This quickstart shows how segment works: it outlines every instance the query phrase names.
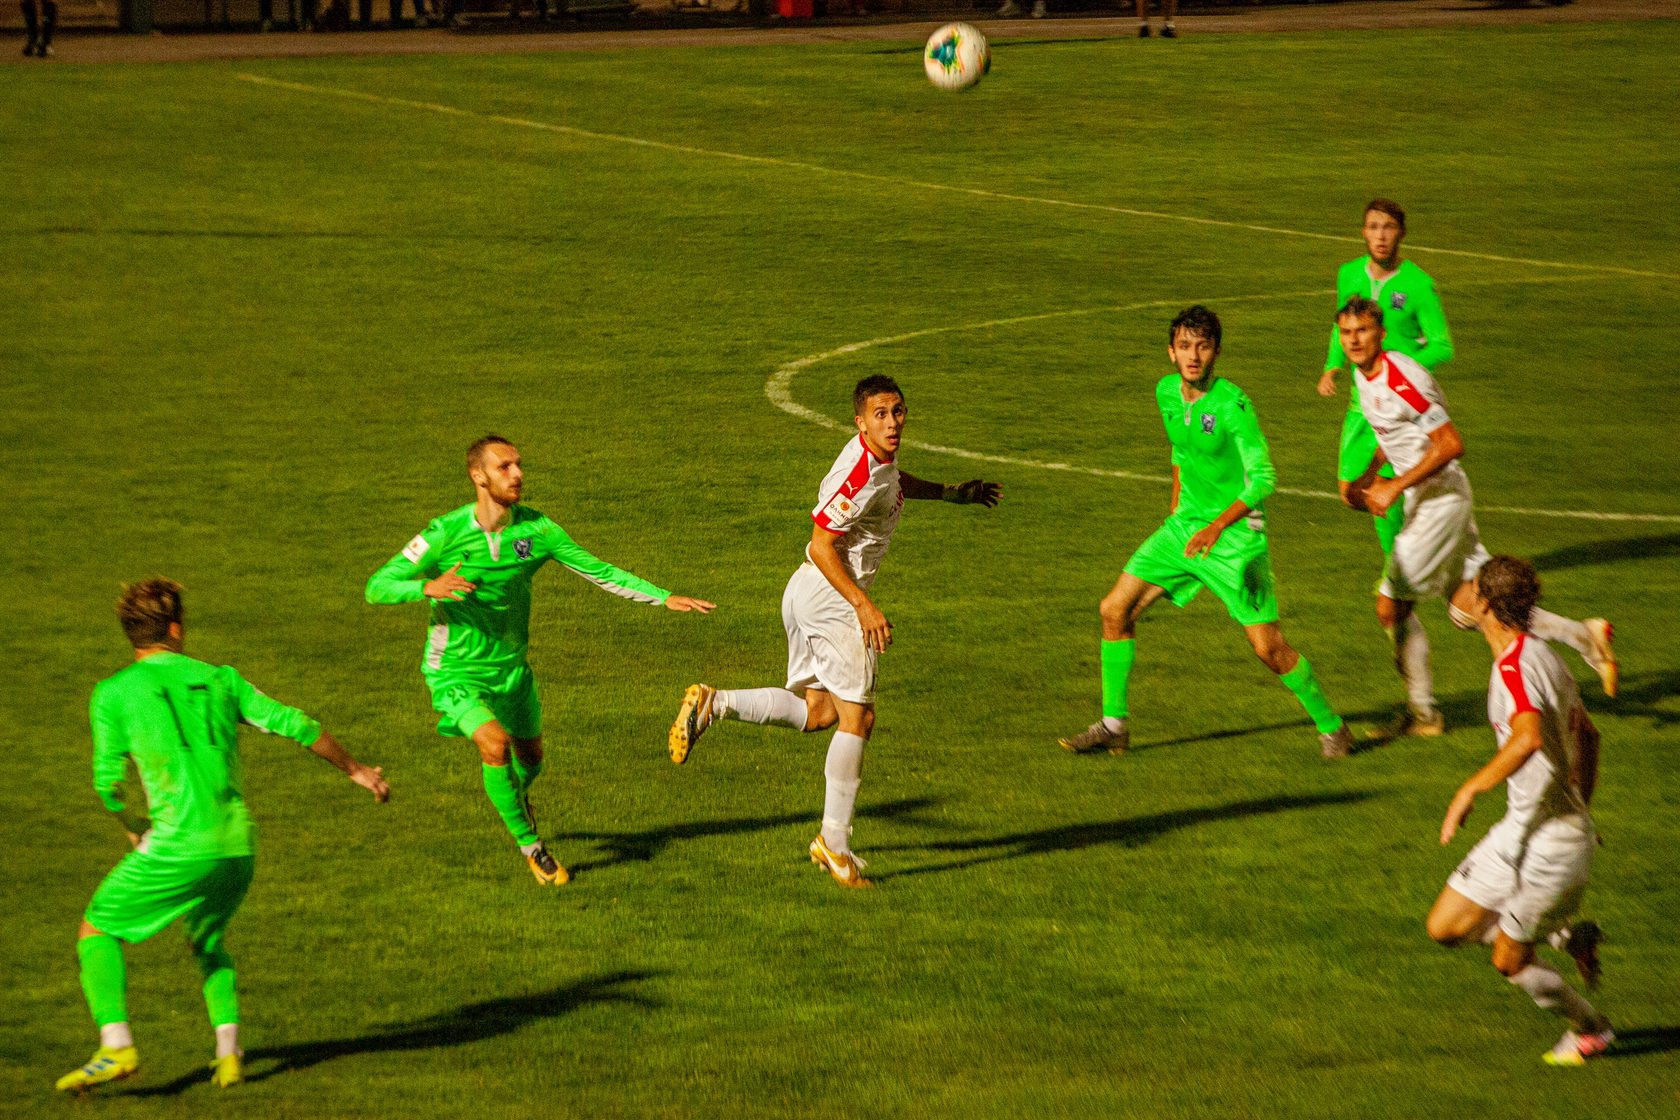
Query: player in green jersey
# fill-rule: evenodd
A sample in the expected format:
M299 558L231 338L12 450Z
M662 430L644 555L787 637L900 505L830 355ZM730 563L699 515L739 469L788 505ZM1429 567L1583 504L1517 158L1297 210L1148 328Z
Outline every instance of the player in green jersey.
M468 448L467 465L476 500L436 519L369 579L365 598L374 605L430 601L430 624L422 671L431 692L441 735L469 737L480 751L483 788L541 884L559 886L571 878L538 837L528 790L543 769L542 716L535 677L526 661L532 578L551 559L618 596L679 611L709 612L716 604L673 594L586 552L555 521L520 503L524 468L517 448L503 436L487 435Z
M83 917L78 942L82 986L102 1041L90 1061L57 1080L57 1090L79 1092L132 1075L140 1064L128 1020L123 942L141 942L181 918L203 977L203 993L217 1040L212 1082L226 1088L242 1080L234 963L223 945L225 930L250 885L253 869L252 827L245 804L237 731L241 723L295 740L338 768L384 803L390 793L380 770L359 764L315 720L260 693L232 667L216 667L182 655L184 620L180 586L163 578L127 586L118 605L119 619L134 649L135 663L98 684L91 701L94 787L102 802L122 820L134 848L98 886ZM123 795L129 763L137 769L148 803L143 811Z
M1367 204L1361 230L1369 254L1342 266L1337 277L1337 308L1356 295L1376 301L1383 306L1388 348L1411 357L1433 373L1454 355L1453 343L1442 306L1431 279L1420 267L1399 255L1406 230L1404 209L1390 199L1376 198ZM1350 407L1344 418L1338 461L1339 491L1346 502L1351 484L1362 477L1377 456L1377 439L1360 409L1357 378L1350 378ZM1317 392L1329 398L1338 393L1337 377L1352 367L1334 327ZM1398 505L1374 523L1384 555L1392 551L1393 541L1403 524L1404 512ZM1380 477L1394 478L1392 466L1381 466Z
M1262 505L1275 488L1276 474L1252 404L1240 388L1214 373L1222 341L1222 327L1214 312L1198 304L1178 314L1169 328L1169 357L1178 371L1157 383L1156 398L1171 449L1173 486L1170 517L1135 552L1100 607L1103 636L1101 648L1102 718L1082 732L1059 740L1064 749L1081 752L1103 749L1119 754L1129 746L1127 687L1135 653L1135 624L1144 611L1165 595L1182 608L1205 586L1214 592L1244 630L1257 656L1290 688L1315 723L1324 757L1342 757L1351 752L1352 734L1327 700L1307 659L1288 644L1279 625Z

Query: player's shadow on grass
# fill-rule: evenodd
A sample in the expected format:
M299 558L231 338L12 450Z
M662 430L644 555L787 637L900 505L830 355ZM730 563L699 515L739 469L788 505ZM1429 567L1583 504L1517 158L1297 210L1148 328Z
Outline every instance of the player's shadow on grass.
M1563 570L1569 568L1647 559L1657 559L1680 555L1680 534L1659 534L1605 541L1596 541L1573 545L1533 556L1530 561L1542 572Z
M1629 1030L1617 1029L1615 1042L1605 1056L1618 1058L1661 1053L1680 1050L1680 1026L1636 1028Z
M246 1081L256 1082L282 1074L308 1069L324 1062L357 1055L441 1049L479 1042L510 1034L530 1024L563 1016L587 1005L608 1003L657 1008L660 1003L626 988L663 974L651 971L619 971L586 978L530 995L500 997L473 1003L405 1023L396 1023L369 1034L250 1049L245 1055ZM209 1069L202 1068L166 1084L134 1089L123 1096L172 1096L209 1079Z
M1375 796L1370 792L1348 791L1334 793L1272 796L1095 823L1075 824L985 838L962 839L877 848L876 851L917 851L960 854L961 858L895 871L871 872L871 878L878 882L894 878L960 870L985 864L1107 845L1138 847L1167 832L1198 825L1268 814L1358 803Z
M596 844L596 854L567 866L579 874L627 863L648 862L659 856L674 842L709 837L763 831L812 821L810 812L769 816L697 821L631 832L579 832L559 833L550 838L554 842L584 841ZM917 814L939 804L938 798L918 797L897 800L870 807L867 814L870 818L902 821L913 820Z

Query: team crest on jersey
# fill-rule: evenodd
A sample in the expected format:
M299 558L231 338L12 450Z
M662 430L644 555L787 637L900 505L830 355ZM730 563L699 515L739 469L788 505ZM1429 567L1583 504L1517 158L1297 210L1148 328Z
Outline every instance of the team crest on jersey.
M522 560L529 559L532 551L532 544L530 538L516 540L514 543L514 549L518 558Z
M1213 434L1216 426L1216 418L1215 414L1209 413L1204 413L1201 418L1202 424L1202 429L1205 434Z
M1391 295L1390 301L1392 309L1400 310L1405 308L1407 301L1407 297L1405 292L1396 292Z

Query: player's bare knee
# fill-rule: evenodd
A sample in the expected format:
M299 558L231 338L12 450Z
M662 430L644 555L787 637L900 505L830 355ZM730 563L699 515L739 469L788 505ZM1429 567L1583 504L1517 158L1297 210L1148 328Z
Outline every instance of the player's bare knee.
M1531 946L1501 936L1493 948L1492 965L1509 980L1525 969L1532 962L1534 954Z
M1426 931L1432 940L1443 947L1456 948L1466 940L1467 932L1455 924L1431 914L1426 921Z
M492 766L508 766L512 742L511 737L502 729L481 728L473 737L475 743L478 747L484 764Z
M103 935L102 931L84 919L80 923L78 931L78 940Z
M1401 609L1397 602L1380 595L1375 602L1375 612L1379 622L1384 628L1392 630L1401 619Z
M542 763L544 756L541 736L531 739L514 739L512 743L513 751L521 763L532 766Z

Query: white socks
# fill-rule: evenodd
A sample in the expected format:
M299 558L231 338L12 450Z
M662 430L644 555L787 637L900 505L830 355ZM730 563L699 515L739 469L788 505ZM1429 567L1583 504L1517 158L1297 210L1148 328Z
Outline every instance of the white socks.
M1407 688L1408 704L1414 713L1425 715L1436 710L1428 637L1420 619L1412 612L1397 636L1390 629L1390 634L1394 641L1394 662Z
M113 1049L131 1048L134 1044L129 1024L127 1021L107 1024L100 1027L100 1043L102 1047Z
M1594 653L1590 632L1583 622L1566 618L1535 606L1530 612L1529 631L1535 636L1549 642L1561 642L1569 646L1591 663Z
M780 688L761 688L748 690L717 690L713 702L714 718L723 719L727 718L756 724L783 726L803 731L807 721L807 706L803 698L788 690Z
M1119 717L1103 716L1102 721L1104 728L1112 734L1118 734L1126 728L1126 721L1125 717Z
M238 1023L219 1025L215 1027L216 1041L216 1057L220 1058L241 1053L238 1046Z
M862 761L866 740L861 736L837 731L832 738L825 765L826 793L822 824L822 838L829 848L837 853L849 851L849 840L856 797L860 785Z
M1600 1029L1604 1019L1590 1003L1564 981L1561 975L1547 963L1537 959L1515 975L1508 978L1510 982L1528 993L1538 1006L1567 1018L1572 1029L1579 1033L1585 1033Z

